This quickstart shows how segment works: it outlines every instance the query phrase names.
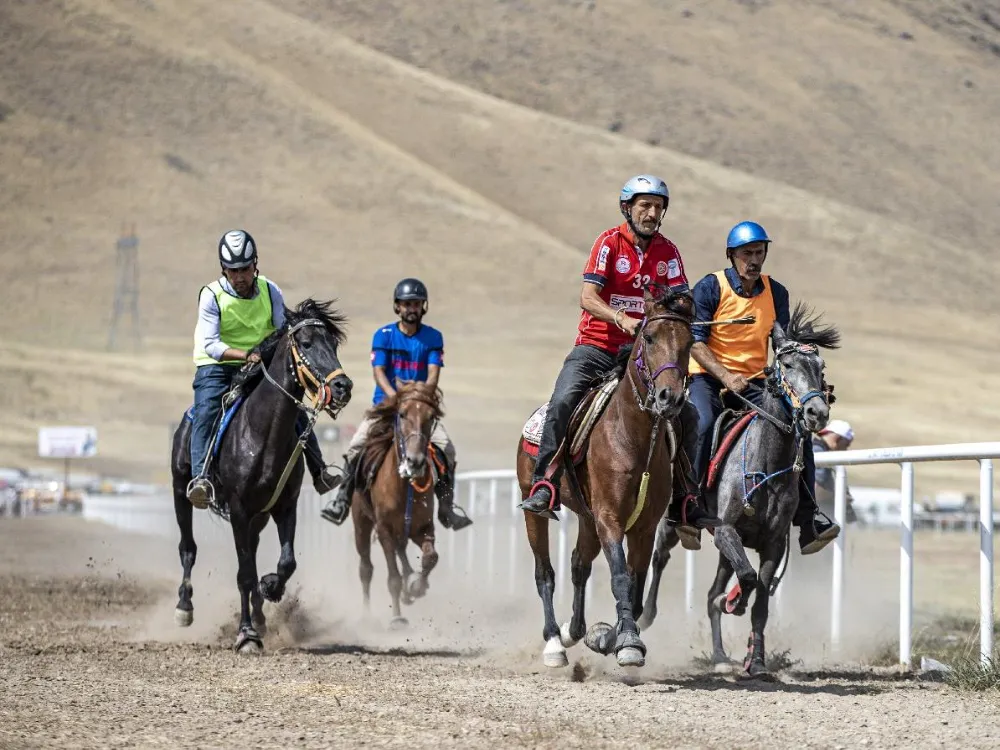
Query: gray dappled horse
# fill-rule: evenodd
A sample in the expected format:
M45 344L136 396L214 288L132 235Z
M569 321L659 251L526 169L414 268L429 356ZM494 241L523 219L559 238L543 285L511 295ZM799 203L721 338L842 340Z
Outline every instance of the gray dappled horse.
M744 667L751 676L766 676L764 634L773 579L787 546L790 527L798 502L804 442L828 423L829 409L824 380L824 362L817 347L839 348L840 334L833 326L819 326L819 316L814 316L799 302L792 315L786 332L776 323L771 334L775 353L772 365L767 370L766 389L752 419L721 462L714 488L706 488L705 500L709 511L723 522L715 528L715 543L720 552L716 576L708 594L708 613L711 624L714 664L728 663L721 637L721 613L744 615L751 593L757 592L751 612L752 629ZM651 626L657 612L656 601L661 575L678 540L676 531L662 519L658 528L653 558L650 588L640 628ZM759 573L749 562L745 548L755 549L759 555ZM734 571L738 582L727 596L725 589Z

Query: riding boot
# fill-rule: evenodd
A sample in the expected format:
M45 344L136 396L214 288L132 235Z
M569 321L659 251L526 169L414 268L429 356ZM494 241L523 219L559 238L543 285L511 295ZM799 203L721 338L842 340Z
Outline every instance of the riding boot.
M321 517L337 525L343 524L349 514L356 482L357 465L360 453L352 458L345 457L345 464L336 496L328 502L326 506L321 510Z
M799 526L800 530L799 537L800 550L803 555L813 554L820 551L838 536L841 530L840 526L819 510L813 497L802 479L800 479L799 491L799 502L793 520L793 525Z
M455 531L465 528L473 523L461 508L454 505L454 486L455 480L453 466L447 465L441 473L435 486L435 493L438 499L438 519L444 527ZM444 462L448 463L446 457Z
M313 481L313 485L317 493L322 495L336 488L343 480L343 476L335 476L328 471L321 455L317 455L318 445L314 448L310 441L304 452L306 464Z

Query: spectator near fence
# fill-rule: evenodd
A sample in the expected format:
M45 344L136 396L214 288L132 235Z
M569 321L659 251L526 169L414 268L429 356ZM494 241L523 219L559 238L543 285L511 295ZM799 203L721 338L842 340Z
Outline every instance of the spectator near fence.
M813 436L812 441L814 453L847 450L853 442L854 432L851 426L847 421L838 419L830 421L826 428ZM835 488L835 467L817 466L816 473L816 502L824 512L833 513ZM847 523L853 523L857 520L853 505L853 499L849 487L846 490L846 519Z

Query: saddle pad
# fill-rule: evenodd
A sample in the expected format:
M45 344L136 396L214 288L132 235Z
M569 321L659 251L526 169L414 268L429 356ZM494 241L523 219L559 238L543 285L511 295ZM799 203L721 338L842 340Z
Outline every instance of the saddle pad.
M573 434L570 447L570 454L576 456L582 449L593 428L620 382L617 378L611 378L599 387L587 410ZM540 443L542 431L548 406L548 401L536 409L525 423L522 434L525 443L536 448Z
M739 418L726 432L719 442L719 446L710 462L706 484L706 488L714 488L721 467L732 446L756 415L752 410Z

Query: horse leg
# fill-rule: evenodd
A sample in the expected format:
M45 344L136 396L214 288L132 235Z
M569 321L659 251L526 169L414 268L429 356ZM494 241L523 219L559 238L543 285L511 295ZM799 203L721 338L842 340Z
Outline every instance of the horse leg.
M593 523L582 517L578 524L578 539L571 557L571 577L574 588L572 616L570 622L561 626L560 635L562 645L568 648L579 642L586 634L585 602L586 586L591 574L593 561L600 552L600 543Z
M386 558L388 578L388 587L392 603L393 618L390 624L393 628L405 626L409 623L401 614L400 601L403 585L403 580L397 565L398 536L388 524L380 523L378 529L378 537Z
M652 571L650 582L650 588L638 624L641 631L652 625L658 613L657 600L662 574L670 559L670 551L678 544L680 540L675 528L667 523L666 514L658 524L651 563ZM638 594L642 594L641 588Z
M531 512L525 512L524 517L527 536L534 558L534 574L537 592L542 602L544 622L543 627L543 638L546 644L543 653L543 665L555 668L567 666L568 662L565 647L560 640L560 629L555 618L554 605L555 573L550 560L548 533L548 520Z
M175 609L174 618L176 624L182 627L189 627L193 621L193 587L190 580L197 553L197 546L194 539L193 530L193 507L187 499L184 485L179 488L175 483L174 492L175 515L180 529L180 542L178 547L182 571L182 579L178 592L179 598Z
M250 601L251 591L257 587L257 578L256 561L253 552L255 545L253 541L249 522L245 518L232 515L230 520L233 532L238 560L237 581L241 599L241 610L238 633L234 648L239 653L259 653L263 648L262 639L252 624Z
M401 570L401 574L403 578L403 586L401 596L401 600L403 604L408 605L412 604L414 600L414 596L411 592L411 587L414 582L415 572L408 558L407 550L408 540L404 540L397 548L397 556Z
M407 587L410 595L414 598L419 598L424 596L429 588L429 584L428 580L430 572L435 568L439 560L439 556L435 548L435 540L432 532L425 536L421 544L422 557L420 574L409 583Z
M646 648L639 636L634 616L633 603L633 576L626 561L621 527L606 527L598 529L611 573L611 588L616 601L617 623L614 629L606 623L597 623L590 628L585 639L586 645L593 650L606 655L614 651L620 666L642 666L645 662Z
M294 550L294 541L297 517L297 502L290 500L284 502L279 502L279 507L270 514L276 524L280 547L279 559L276 568L276 573L266 574L260 581L259 586L260 594L270 602L280 602L284 594L287 582L294 573L297 567ZM266 516L255 533L259 536L260 532L266 524Z
M742 616L746 611L750 596L757 586L758 576L750 563L739 535L734 526L727 524L716 527L715 543L720 552L728 559L737 576L738 583L728 595L723 605L727 613Z
M760 556L760 571L755 600L751 609L751 631L744 667L752 677L768 678L772 675L766 666L764 639L764 630L767 622L769 610L770 586L784 552L785 537L781 536L780 540L766 549Z
M259 586L255 586L251 592L251 620L259 635L263 637L267 630L266 617L263 611L263 598L261 594ZM259 546L261 528L251 529L252 554L255 560Z
M716 574L708 593L708 602L707 611L710 622L713 648L711 659L713 665L729 664L733 662L725 653L721 631L721 618L726 599L725 591L728 583L734 572L732 565L724 555L720 554Z
M370 591L374 568L371 559L371 551L372 533L374 524L371 520L360 513L355 513L354 521L355 544L360 558L359 567L359 575L362 587L365 611L370 612Z

